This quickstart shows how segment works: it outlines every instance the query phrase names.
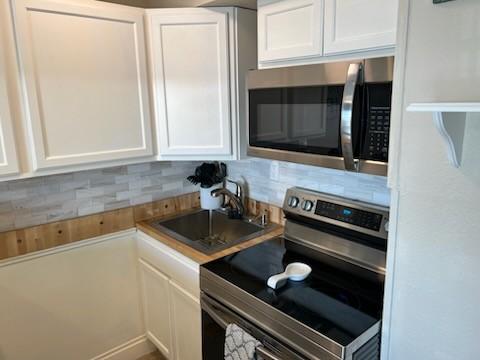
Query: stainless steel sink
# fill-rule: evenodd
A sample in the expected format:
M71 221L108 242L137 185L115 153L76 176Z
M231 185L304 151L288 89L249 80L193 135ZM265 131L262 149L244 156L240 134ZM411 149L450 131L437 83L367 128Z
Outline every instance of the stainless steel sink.
M157 229L182 242L206 254L210 254L222 250L231 246L262 235L271 230L275 225L262 226L252 223L247 220L230 219L227 215L219 211L200 210L195 212L160 221L153 221L149 224Z

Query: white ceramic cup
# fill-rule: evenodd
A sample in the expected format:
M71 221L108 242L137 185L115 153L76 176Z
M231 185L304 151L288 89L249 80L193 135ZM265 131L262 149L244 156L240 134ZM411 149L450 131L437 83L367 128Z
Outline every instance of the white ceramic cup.
M207 210L213 210L218 209L222 206L223 200L223 196L214 197L210 195L212 191L223 187L223 183L218 183L220 184L216 184L209 188L200 188L200 200L201 208Z

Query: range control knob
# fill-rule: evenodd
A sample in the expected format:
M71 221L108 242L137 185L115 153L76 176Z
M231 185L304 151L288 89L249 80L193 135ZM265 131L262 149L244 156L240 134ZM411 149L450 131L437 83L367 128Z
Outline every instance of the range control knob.
M296 208L298 206L299 202L299 198L295 196L290 196L288 200L288 205L289 207Z
M314 205L314 203L313 202L309 200L304 200L302 204L302 208L303 210L308 212L312 210Z

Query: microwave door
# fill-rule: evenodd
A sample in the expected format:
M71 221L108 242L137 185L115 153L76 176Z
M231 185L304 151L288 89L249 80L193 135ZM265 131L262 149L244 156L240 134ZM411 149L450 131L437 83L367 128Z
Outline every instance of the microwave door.
M341 157L340 134L340 117L343 89L343 85L319 85L315 86L300 86L279 88L255 89L249 91L249 145L259 149L265 149L295 152L300 158L305 154Z
M361 81L362 67L362 63L351 63L348 69L347 78L344 89L341 110L341 116L340 131L342 154L343 154L345 169L349 171L359 171L359 160L354 158L353 133L353 124L354 100L357 87L357 83Z

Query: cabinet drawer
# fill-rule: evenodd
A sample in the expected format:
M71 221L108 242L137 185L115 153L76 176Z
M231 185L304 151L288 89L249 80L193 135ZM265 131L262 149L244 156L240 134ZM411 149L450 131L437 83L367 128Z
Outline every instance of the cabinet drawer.
M199 265L190 259L177 252L166 245L139 231L137 234L138 256L165 274L195 297L199 297L200 290L199 279Z

